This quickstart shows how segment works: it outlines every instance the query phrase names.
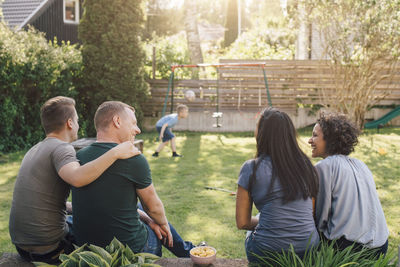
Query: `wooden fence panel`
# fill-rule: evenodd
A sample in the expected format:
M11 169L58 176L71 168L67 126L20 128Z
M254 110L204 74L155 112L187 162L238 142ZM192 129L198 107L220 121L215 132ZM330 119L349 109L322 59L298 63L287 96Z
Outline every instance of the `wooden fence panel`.
M174 80L174 107L179 104L187 104L191 110L204 110L215 111L217 104L217 89L219 93L219 110L223 112L224 110L257 111L268 106L267 90L265 86L263 70L261 67L245 67L231 66L218 69L219 80ZM220 63L265 63L264 67L267 78L269 90L273 106L290 113L295 112L299 106L323 105L323 95L334 98L336 94L334 77L331 70L326 61L306 60L221 60ZM395 75L389 80L383 80L375 87L375 95L382 98L377 105L400 105L400 66L397 66ZM162 110L168 86L168 80L149 80L151 94L145 108L145 115L158 115ZM196 98L192 103L185 99L184 94L187 90L191 90L196 94ZM168 96L167 111L170 111L171 91ZM388 73L388 68L381 68L382 76Z

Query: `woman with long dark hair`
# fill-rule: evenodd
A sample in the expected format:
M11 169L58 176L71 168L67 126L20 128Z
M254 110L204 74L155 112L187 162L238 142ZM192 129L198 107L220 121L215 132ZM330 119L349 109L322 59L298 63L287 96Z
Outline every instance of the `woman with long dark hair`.
M287 114L274 108L267 108L262 113L259 119L255 133L257 146L257 151L255 159L249 160L244 163L239 174L236 204L236 222L239 229L249 230L245 243L246 252L249 262L259 262L259 257L263 257L266 253L288 251L292 245L296 253L300 256L304 255L305 251L319 243L319 236L314 223L312 198L317 196L318 188L318 179L316 171L308 158L302 151L297 142L297 133L291 120ZM259 212L259 216L252 216L252 210L253 202Z
M344 114L327 113L329 114L321 114L313 130L312 136L309 140L312 150L312 157L323 157L321 161L315 165L320 179L319 191L316 201L316 221L318 229L321 233L321 237L329 241L334 240L337 248L342 249L353 245L353 250L357 251L364 247L374 249L377 255L386 253L388 245L388 237L389 233L384 214L376 189L372 173L362 161L348 156L353 150L358 141L359 130Z

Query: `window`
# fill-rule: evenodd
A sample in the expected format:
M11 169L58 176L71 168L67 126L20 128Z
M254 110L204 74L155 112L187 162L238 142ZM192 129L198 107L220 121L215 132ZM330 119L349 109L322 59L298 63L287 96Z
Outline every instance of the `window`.
M79 22L79 0L65 0L63 1L64 23L78 24Z

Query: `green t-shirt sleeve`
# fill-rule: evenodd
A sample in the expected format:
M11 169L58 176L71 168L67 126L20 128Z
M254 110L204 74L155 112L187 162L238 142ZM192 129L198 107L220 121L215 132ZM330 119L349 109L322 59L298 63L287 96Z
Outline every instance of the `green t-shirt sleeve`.
M143 155L139 155L126 160L124 160L125 166L125 170L128 175L124 176L135 184L136 188L141 189L145 188L152 184L152 181L150 168L148 163L146 159Z

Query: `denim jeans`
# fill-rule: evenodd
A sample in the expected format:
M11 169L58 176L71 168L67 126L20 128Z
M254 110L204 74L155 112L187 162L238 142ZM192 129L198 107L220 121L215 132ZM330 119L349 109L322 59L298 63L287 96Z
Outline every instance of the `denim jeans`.
M274 267L274 262L272 261L273 257L271 258L272 255L277 254L281 254L280 252L274 251L268 251L263 249L258 245L254 239L254 232L252 231L248 231L246 237L245 243L245 247L247 258L249 262L254 264L258 264L262 266L266 266L269 264ZM296 253L300 258L304 258L305 251L303 252L296 252Z
M66 221L69 227L69 230L65 237L61 239L57 248L47 253L43 254L39 254L31 253L20 248L16 245L16 249L20 256L27 261L32 262L32 261L39 262L45 262L49 264L60 264L59 255L62 254L67 254L71 253L74 249L73 243L76 243L73 235L72 226L72 216L67 216Z
M173 239L173 246L168 248L168 245L163 245L177 257L187 258L190 257L190 250L195 246L192 242L184 241L171 224L169 225ZM151 253L161 257L162 255L162 242L157 237L153 230L146 224L145 224L147 228L148 238L142 251L143 252ZM138 208L143 210L141 204L138 204Z

